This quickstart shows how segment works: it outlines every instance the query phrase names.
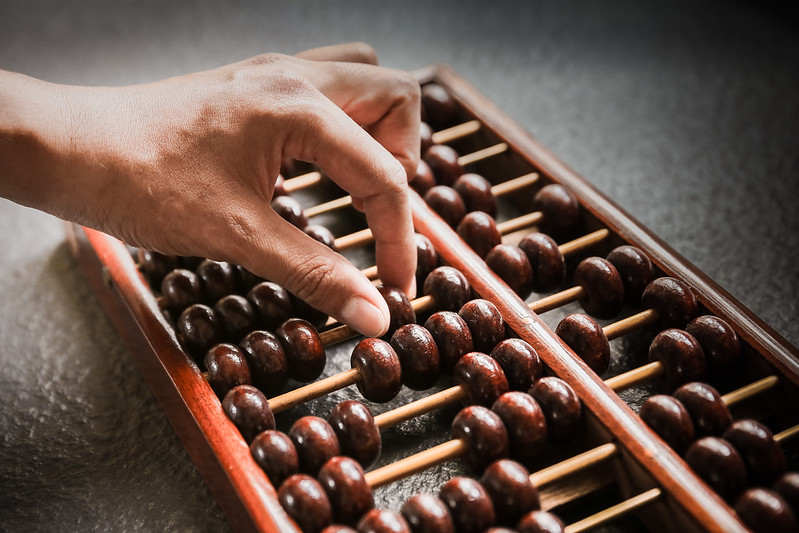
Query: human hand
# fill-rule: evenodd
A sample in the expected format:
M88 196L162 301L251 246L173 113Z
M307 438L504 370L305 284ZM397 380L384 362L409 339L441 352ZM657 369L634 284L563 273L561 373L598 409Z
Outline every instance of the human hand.
M326 61L332 56L368 60L374 55L362 45L314 50L301 57L267 54L224 67L143 85L119 88L66 87L2 73L0 115L35 133L29 149L15 150L12 142L0 147L0 195L114 235L130 244L169 254L200 256L240 264L252 272L280 284L303 300L367 335L381 335L389 325L388 307L375 288L351 263L280 218L270 207L274 184L284 157L312 162L353 197L353 205L364 212L375 239L377 267L382 281L414 295L415 247L406 185L419 159L419 87L411 75L367 64Z

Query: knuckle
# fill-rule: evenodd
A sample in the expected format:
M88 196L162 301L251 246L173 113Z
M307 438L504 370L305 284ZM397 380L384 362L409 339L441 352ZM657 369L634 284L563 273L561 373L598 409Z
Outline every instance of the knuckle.
M358 41L350 44L353 60L361 63L365 63L375 65L378 63L378 58L377 53L374 48L365 42Z
M273 53L270 52L257 55L249 59L247 62L248 64L261 66L266 65L271 65L284 62L289 58L285 54Z

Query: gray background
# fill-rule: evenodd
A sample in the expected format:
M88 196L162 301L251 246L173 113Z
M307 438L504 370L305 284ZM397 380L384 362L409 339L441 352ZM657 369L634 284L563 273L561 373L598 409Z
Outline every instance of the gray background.
M694 2L661 4L632 2L397 2L391 3L323 2L25 2L0 4L0 67L58 82L94 85L133 84L220 65L265 51L294 52L314 46L361 39L375 46L384 65L406 69L437 62L448 63L571 166L718 282L794 344L799 344L797 309L799 230L799 39L796 12L756 2ZM0 199L0 530L221 530L228 526L67 252L60 221Z

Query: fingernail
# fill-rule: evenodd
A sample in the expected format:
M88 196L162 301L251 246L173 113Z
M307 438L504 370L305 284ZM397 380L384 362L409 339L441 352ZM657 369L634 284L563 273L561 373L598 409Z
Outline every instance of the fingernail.
M352 296L346 303L341 311L341 315L343 322L365 335L371 337L380 337L388 328L388 323L381 310L365 299L359 296Z

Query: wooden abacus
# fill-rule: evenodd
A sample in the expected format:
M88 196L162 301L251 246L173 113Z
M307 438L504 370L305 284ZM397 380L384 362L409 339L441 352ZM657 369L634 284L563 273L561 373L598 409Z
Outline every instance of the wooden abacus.
M461 272L475 293L494 304L512 333L533 346L550 373L568 383L583 403L581 438L542 454L530 479L539 487L541 506L562 513L570 531L580 531L631 513L636 517L625 524L655 531L674 530L742 531L747 528L730 503L719 497L636 413L645 397L650 395L665 365L647 360L646 351L658 325L659 312L628 301L621 314L627 317L601 328L606 341L625 335L625 341L613 341L610 369L597 374L553 331L561 316L580 309L574 303L585 291L567 279L556 295L535 294L525 301L505 284L467 244L414 192L411 196L416 231L430 239L441 261ZM717 316L730 324L740 340L742 357L735 368L708 376L729 405L742 406L740 413L764 420L788 447L798 421L796 413L781 407L796 402L799 382L799 352L723 290L609 201L537 143L447 67L435 66L415 72L421 84L442 86L456 104L452 117L433 136L433 142L450 145L461 155L457 163L491 180L495 197L501 197L498 226L505 242L518 242L519 232L537 224L546 227L548 215L531 209L533 193L548 184L559 184L572 193L580 207L578 223L567 236L555 234L571 274L577 261L591 254L603 257L619 245L632 245L644 252L654 266L656 276L671 276L690 288L698 303L699 313ZM129 346L138 366L233 527L238 530L293 531L297 528L278 502L277 493L192 357L187 355L125 244L92 230L73 226L70 236L74 251L113 324ZM347 210L348 198L331 195L318 171L286 180L286 190L316 203L305 214L322 217L350 233L336 240L341 248L368 246L370 236L361 217ZM443 377L433 393L404 391L381 411L417 400L400 419L423 414L464 397ZM411 434L412 446L440 444L415 470L464 451L462 443L448 440L452 409L428 422L440 429L422 439ZM400 425L384 435L383 467L366 477L377 486L404 474L383 474L397 458L412 455L402 448L403 433ZM346 369L352 344L343 343L340 348L328 348L326 375ZM325 416L331 409L322 401L296 407L277 425L285 429L301 414ZM427 492L438 492L439 478L420 474L413 482ZM377 274L360 251L350 258L373 279ZM378 497L378 506L399 509L403 504L384 494ZM428 296L413 304L420 315L432 306ZM351 390L337 393L328 401L361 397ZM321 333L338 342L353 332ZM341 386L355 381L350 373ZM395 426L399 419L379 427Z

